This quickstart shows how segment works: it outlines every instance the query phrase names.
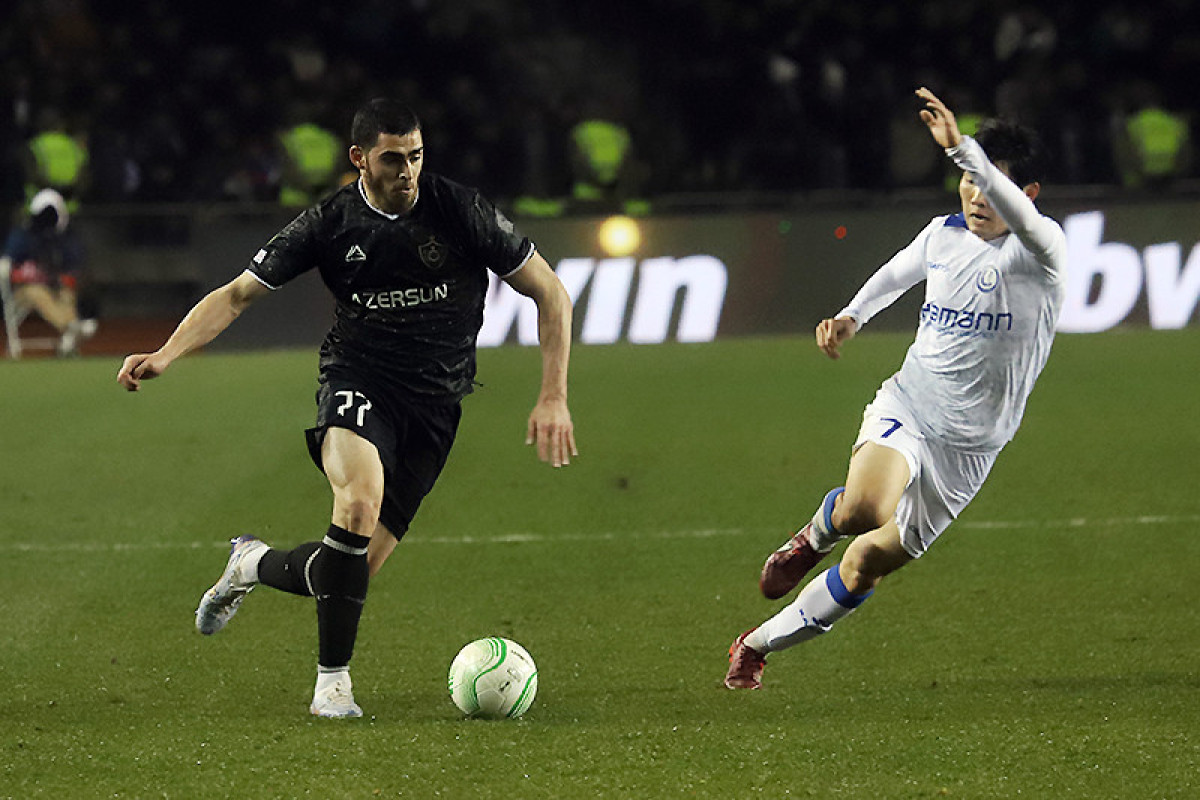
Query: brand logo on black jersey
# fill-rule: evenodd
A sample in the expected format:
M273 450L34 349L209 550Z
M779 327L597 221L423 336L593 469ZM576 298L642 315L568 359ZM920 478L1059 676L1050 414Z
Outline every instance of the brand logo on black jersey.
M436 237L431 236L425 243L419 246L418 251L420 257L424 264L429 267L435 269L440 267L445 261L447 249L445 245L437 241Z
M449 297L449 286L445 283L431 287L415 287L411 288L355 292L351 297L352 301L368 309L375 310L402 309L446 301Z
M366 261L366 257L365 253L359 245L355 244L348 251L345 257L345 262L360 261Z

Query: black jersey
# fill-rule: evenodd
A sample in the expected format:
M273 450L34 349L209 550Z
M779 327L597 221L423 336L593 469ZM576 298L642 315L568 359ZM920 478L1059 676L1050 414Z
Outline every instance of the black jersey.
M417 401L455 402L471 391L475 370L475 343L482 321L489 269L503 277L522 267L535 250L532 242L516 233L511 223L477 192L440 176L422 173L416 205L407 215L388 215L370 205L357 181L300 214L257 253L249 270L268 287L275 288L315 267L336 300L335 321L320 350L321 380L333 374L354 374Z

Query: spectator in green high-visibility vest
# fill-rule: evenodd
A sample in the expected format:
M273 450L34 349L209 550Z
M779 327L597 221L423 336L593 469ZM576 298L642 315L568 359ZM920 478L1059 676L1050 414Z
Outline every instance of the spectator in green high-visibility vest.
M584 210L615 211L638 214L648 211L649 204L645 199L638 197L639 167L634 157L633 139L629 129L619 121L618 115L601 108L598 101L593 101L570 131L570 160L573 177L572 196L576 207Z
M68 210L76 211L79 199L86 187L88 153L85 136L70 133L63 116L54 109L46 109L41 114L37 133L27 142L26 194L30 199L40 188L52 188L66 199Z
M577 166L574 193L579 200L600 200L606 192L616 186L630 146L630 134L624 126L607 120L591 118L582 120L572 128L571 135Z
M307 207L338 187L342 176L341 166L347 150L340 138L322 125L313 110L303 104L296 104L289 113L289 125L280 135L280 140L283 168L279 200L282 205L292 207Z
M1183 115L1166 109L1156 88L1148 83L1139 83L1132 90L1131 112L1123 119L1117 136L1115 157L1123 185L1130 188L1162 188L1189 173L1192 158L1189 123Z

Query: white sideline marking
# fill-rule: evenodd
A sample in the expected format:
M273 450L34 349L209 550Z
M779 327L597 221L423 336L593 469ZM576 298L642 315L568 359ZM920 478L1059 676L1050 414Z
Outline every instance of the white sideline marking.
M957 527L988 529L1047 528L1054 527L1072 528L1089 527L1104 527L1146 525L1155 525L1200 522L1200 515L1182 515L1178 516L1162 515L1143 515L1132 517L1098 519L1074 518L1059 520L998 521L971 521L956 523Z
M418 533L404 539L410 544L442 544L449 545L604 541L639 539L697 539L745 535L762 529L730 528L673 531L605 532L594 534L571 533L550 535L533 533L513 533L490 536L423 536ZM1057 528L1108 528L1120 526L1137 526L1200 523L1200 514L1187 515L1147 515L1128 517L1094 519L1078 518L1050 520L1002 521L967 521L955 524L959 528L986 530L1048 529ZM120 552L136 550L179 550L228 549L228 541L218 540L214 541L192 542L148 542L144 543L96 542L53 544L34 542L10 543L6 548L25 553L99 552Z

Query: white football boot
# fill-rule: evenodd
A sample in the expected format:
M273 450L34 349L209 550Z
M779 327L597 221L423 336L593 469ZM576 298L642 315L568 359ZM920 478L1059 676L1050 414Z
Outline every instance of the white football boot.
M319 717L332 718L357 718L363 715L362 709L355 703L352 692L352 685L348 671L333 673L319 674L310 709L311 714Z
M231 554L221 577L202 597L195 613L196 627L201 634L210 635L220 631L236 613L245 596L257 585L257 562L270 546L257 538L247 534L231 540Z

